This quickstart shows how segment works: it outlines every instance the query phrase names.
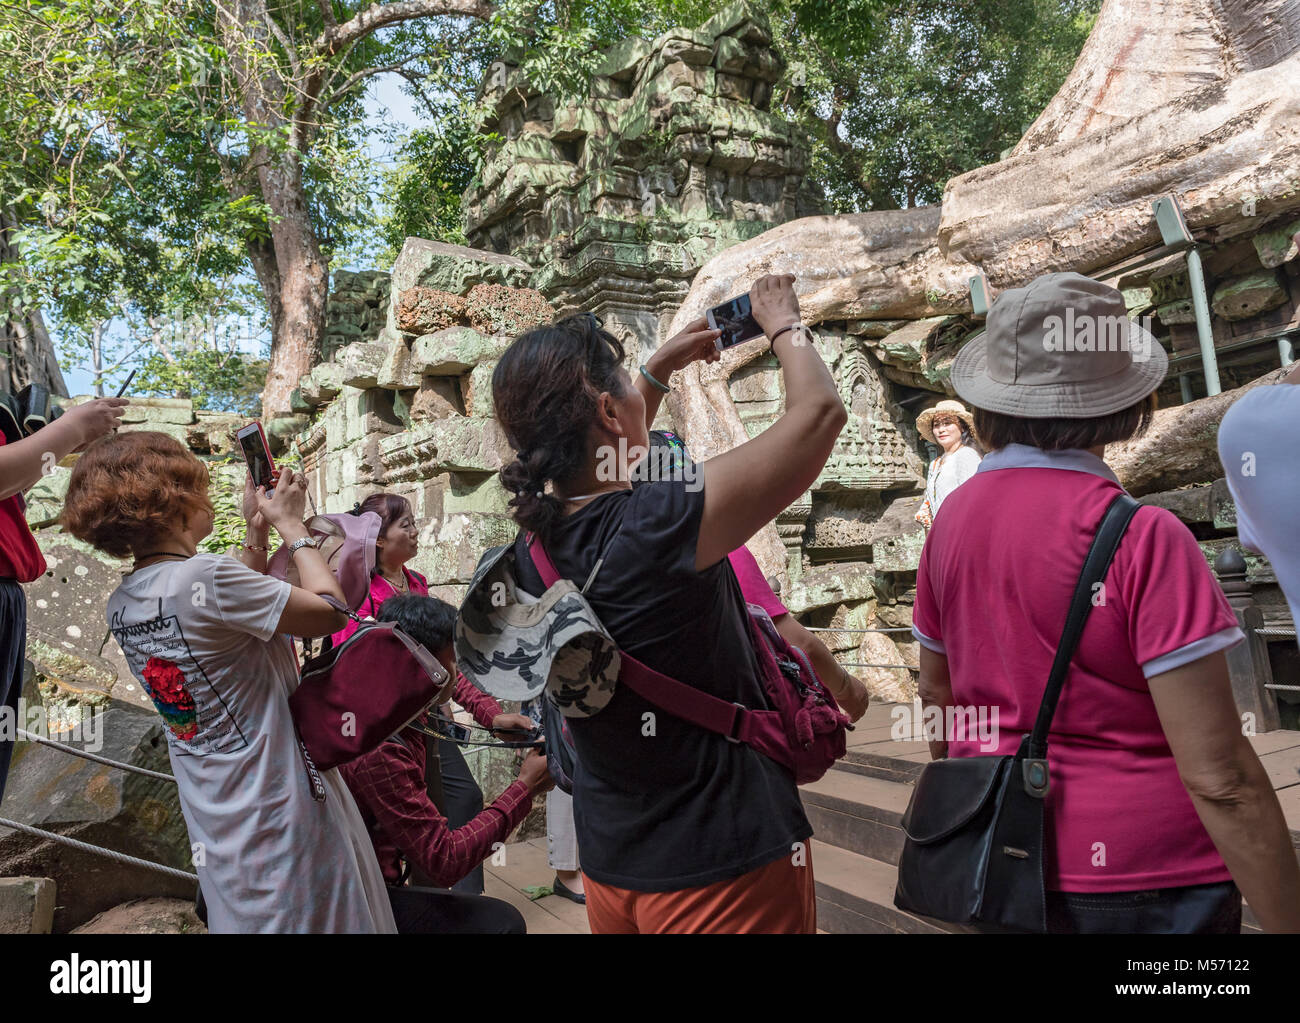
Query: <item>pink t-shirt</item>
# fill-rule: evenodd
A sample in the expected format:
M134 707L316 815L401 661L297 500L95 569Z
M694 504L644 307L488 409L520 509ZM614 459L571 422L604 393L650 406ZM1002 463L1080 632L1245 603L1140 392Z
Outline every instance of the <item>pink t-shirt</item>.
M1184 789L1150 695L1146 679L1237 644L1243 637L1194 537L1171 512L1147 505L1137 512L1108 572L1102 603L1094 605L1065 683L1049 736L1047 887L1069 892L1113 892L1193 885L1231 879ZM948 657L955 706L982 708L990 724L996 711L997 754L1011 754L1033 726L1071 596L1097 525L1120 486L1104 462L1086 451L1050 452L1012 444L987 456L975 476L949 497L924 546L917 576L914 629L918 642ZM949 756L991 755L977 738L950 742Z
M745 601L762 607L773 620L789 612L769 585L756 560L746 546L742 545L727 556L738 581Z

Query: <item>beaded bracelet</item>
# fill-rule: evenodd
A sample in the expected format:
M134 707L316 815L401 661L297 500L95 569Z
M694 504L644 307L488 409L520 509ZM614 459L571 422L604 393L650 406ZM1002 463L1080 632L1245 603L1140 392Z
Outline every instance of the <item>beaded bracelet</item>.
M252 545L250 544L244 543L240 546L244 549L251 551L258 551L266 553L270 553L270 548L267 546Z

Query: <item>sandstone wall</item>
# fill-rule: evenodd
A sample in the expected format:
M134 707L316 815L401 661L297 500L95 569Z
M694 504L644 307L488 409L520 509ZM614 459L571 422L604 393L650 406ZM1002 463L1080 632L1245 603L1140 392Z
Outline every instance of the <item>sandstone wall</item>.
M733 2L697 30L674 29L652 40L631 37L609 50L585 99L564 105L527 87L518 68L500 62L490 69L482 93L489 111L482 127L503 137L490 152L480 184L468 194L467 235L472 246L518 256L534 268L533 283L561 312L586 309L639 339L643 357L654 349L699 267L717 252L785 221L821 210L819 194L805 180L808 147L799 132L770 108L773 89L786 66L764 17L749 4Z

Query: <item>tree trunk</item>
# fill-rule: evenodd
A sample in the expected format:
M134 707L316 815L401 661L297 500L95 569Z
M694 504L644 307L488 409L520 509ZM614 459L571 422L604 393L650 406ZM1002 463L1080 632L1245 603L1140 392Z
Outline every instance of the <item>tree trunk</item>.
M265 266L265 260L254 259L271 314L272 341L269 371L262 395L262 413L265 418L290 410L290 396L300 377L309 371L319 356L324 330L329 271L310 221L299 162L293 154L286 154L275 163L258 170L262 196L272 213L271 239L274 255L274 274Z
M1214 84L1221 84L1238 75L1276 65L1300 47L1300 4L1285 0L1106 0L1075 66L1059 91L1018 143L1011 155L1019 156L1107 128Z
M254 148L247 165L256 167L258 191L269 210L270 244L249 245L249 253L266 298L272 330L270 366L262 397L262 415L266 418L289 410L291 393L301 375L309 371L321 348L329 272L313 229L302 176L301 153L292 149L273 151L263 146ZM269 14L264 0L237 0L218 12L218 26L240 86L242 108L249 121L270 130L285 126L287 114L286 88L272 62L262 67L262 61L271 49L268 39Z
M15 392L32 383L44 385L54 394L66 397L68 393L52 342L48 335L39 310L24 306L11 294L0 293L0 387ZM17 226L9 211L0 210L0 263L16 263L21 261L21 254L11 240L11 233Z

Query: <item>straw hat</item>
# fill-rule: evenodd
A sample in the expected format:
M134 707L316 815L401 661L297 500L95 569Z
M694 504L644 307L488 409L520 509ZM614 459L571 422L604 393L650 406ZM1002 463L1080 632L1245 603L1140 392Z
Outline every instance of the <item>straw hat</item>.
M1082 419L1100 417L1132 406L1158 388L1167 370L1167 355L1158 340L1130 318L1120 291L1076 273L1053 273L1037 277L1026 286L1001 293L988 310L985 333L965 345L954 360L950 381L959 395L975 407L1016 417Z
M918 430L925 439L931 443L938 444L932 430L932 425L933 420L943 414L950 414L962 420L970 430L972 437L976 436L972 413L963 405L959 402L951 399L944 399L931 408L925 410L918 416L916 423Z

